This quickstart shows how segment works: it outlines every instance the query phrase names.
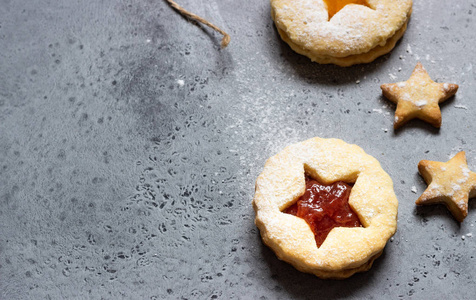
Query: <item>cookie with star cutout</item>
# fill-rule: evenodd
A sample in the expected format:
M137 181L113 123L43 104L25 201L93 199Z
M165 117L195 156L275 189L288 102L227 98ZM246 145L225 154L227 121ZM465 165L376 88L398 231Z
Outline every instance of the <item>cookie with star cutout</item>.
M296 52L303 55L320 64L334 64L344 67L364 63L368 63L389 52L394 48L397 42L404 34L412 12L412 0L271 0L271 14L278 32L282 39Z
M421 63L418 63L407 81L389 84L382 84L381 88L384 96L397 105L394 122L394 129L398 129L409 121L413 119L417 118L429 123L436 128L441 128L442 119L439 104L455 95L458 89L458 84L442 83L437 83L432 80Z
M417 199L416 204L420 205L435 204L440 203L445 204L455 218L460 222L464 220L468 213L468 199L476 197L476 173L470 171L467 165L465 152L461 151L447 162L441 162L425 160L420 161L418 165L418 169L428 186L422 195Z
M395 233L397 225L398 201L394 192L392 180L375 158L367 154L361 148L338 139L325 139L316 137L289 146L267 160L263 170L257 179L253 205L256 215L255 222L260 231L263 242L275 252L278 258L291 264L300 271L313 274L323 279L344 279L356 273L369 270L374 260L380 256L387 242Z

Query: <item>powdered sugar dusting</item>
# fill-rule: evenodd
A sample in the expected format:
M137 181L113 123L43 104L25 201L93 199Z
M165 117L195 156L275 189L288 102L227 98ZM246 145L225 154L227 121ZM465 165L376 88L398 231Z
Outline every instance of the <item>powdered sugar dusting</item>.
M411 101L411 97L409 93L404 93L401 98L403 99L401 100L407 101Z
M397 85L399 88L404 88L406 85L406 83L404 82L398 82Z
M454 192L457 192L461 190L461 186L457 184L453 183L451 186Z
M435 183L431 183L428 189L430 193L434 196L440 196L441 194L440 190L443 188L439 185ZM452 193L450 193L449 196L452 196Z
M470 169L465 166L467 165L462 165L460 166L463 173L463 175L466 179L469 178L469 175L471 171L469 170Z
M452 149L449 155L448 156L449 159L453 158L456 154L463 150L461 146L459 146L452 148Z
M323 1L309 0L301 0L299 1L292 1L292 5L278 5L279 1L271 1L275 17L276 25L288 35L294 43L306 49L310 49L317 55L324 55L340 57L367 52L378 45L384 45L406 21L412 5L411 1L402 1L396 10L394 5L383 5L377 1L377 5L372 9L363 5L346 5L329 20L327 8Z
M427 105L427 101L425 100L418 100L420 101L415 101L414 104L419 107L421 107Z
M382 109L375 109L371 110L374 112L381 113L379 114L383 113Z

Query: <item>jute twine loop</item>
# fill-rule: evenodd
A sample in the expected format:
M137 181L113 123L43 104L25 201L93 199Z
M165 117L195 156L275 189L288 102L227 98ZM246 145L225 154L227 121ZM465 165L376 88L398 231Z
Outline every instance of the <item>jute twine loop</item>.
M223 36L221 43L221 48L224 48L229 44L230 40L230 36L224 31L218 27L201 17L186 10L177 4L175 1L171 0L166 0L169 4L181 14L189 18L197 21L202 23L203 24L208 26L218 32L222 34Z

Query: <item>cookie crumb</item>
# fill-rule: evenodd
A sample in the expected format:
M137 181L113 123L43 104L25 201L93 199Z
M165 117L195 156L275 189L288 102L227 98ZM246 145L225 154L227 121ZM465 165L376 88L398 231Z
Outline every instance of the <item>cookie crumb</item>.
M411 191L416 194L417 193L417 189L416 186L412 186Z
M383 113L382 109L373 109L372 111L377 113L381 113L379 114Z
M181 87L183 87L185 83L184 84L184 80L180 79L178 81L177 79L177 84Z

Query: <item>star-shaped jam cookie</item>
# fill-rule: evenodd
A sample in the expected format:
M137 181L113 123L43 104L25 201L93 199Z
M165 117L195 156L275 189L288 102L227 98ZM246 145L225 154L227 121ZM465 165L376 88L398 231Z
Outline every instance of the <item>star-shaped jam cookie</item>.
M476 197L476 173L470 171L467 165L465 152L461 151L447 162L440 162L424 160L420 161L418 165L418 169L428 186L422 195L417 199L416 204L419 205L442 203L446 205L456 219L461 223L468 214L468 202L469 198Z
M437 83L432 80L420 62L418 63L407 81L389 84L385 84L381 85L383 95L391 101L397 104L394 123L394 129L397 129L412 119L417 118L429 123L436 128L440 128L442 119L439 104L451 97L458 91L458 84L441 83Z

